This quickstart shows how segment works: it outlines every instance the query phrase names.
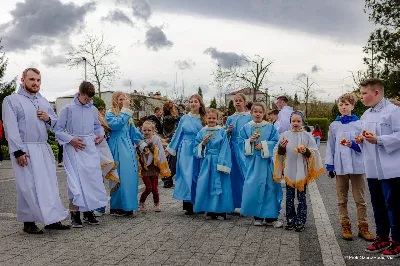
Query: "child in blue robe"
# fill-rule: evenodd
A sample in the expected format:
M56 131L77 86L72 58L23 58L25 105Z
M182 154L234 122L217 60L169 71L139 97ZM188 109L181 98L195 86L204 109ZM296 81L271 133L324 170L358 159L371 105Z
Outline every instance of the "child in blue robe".
M279 134L273 125L264 120L266 113L266 107L261 103L254 103L251 109L251 113L253 120L245 125L240 132L240 136L244 141L244 152L246 156L246 171L242 199L241 209L240 213L244 215L254 216L256 226L264 225L266 220L267 225L272 225L275 227L282 227L282 223L277 219L281 210L282 192L281 185L274 182L272 175L273 173L273 164L272 157L273 151L279 139Z
M227 135L224 129L217 125L218 119L218 111L214 109L208 109L206 115L207 125L197 135L195 142L194 153L196 157L200 159L200 171L197 182L196 195L194 210L196 212L207 212L207 216L210 216L215 219L220 216L226 219L226 213L234 210L233 204L231 182L229 174L231 170L231 160L229 142Z
M166 150L166 155L177 156L175 186L173 196L173 198L183 201L183 209L186 215L193 215L193 205L195 201L196 183L199 170L199 160L193 155L194 141L198 133L205 124L205 107L200 95L195 94L190 97L190 104L191 112L181 117L178 126L170 143Z
M245 112L246 103L246 99L245 95L241 93L237 93L234 98L236 112L227 119L226 126L227 132L230 137L230 143L232 162L232 169L230 175L232 186L232 191L234 208L241 208L243 186L244 182L245 170L245 156L243 150L243 141L239 135L241 128L247 123L253 120L253 119L249 112Z

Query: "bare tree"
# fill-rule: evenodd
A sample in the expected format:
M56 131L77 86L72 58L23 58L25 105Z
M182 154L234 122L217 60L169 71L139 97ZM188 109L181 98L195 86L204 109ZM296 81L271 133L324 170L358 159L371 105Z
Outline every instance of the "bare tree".
M71 50L68 54L66 63L71 67L84 64L85 68L85 81L86 79L86 63L89 67L88 72L88 79L97 85L99 97L101 98L101 90L108 85L114 82L116 77L119 72L119 68L111 58L116 55L116 51L115 47L106 43L104 39L104 35L98 36L92 34L86 33L83 38L82 43L75 47L71 47Z
M303 76L297 79L297 83L294 83L294 85L298 87L300 89L299 93L300 92L304 98L305 110L305 116L308 117L308 109L309 103L312 98L314 95L313 84L314 86L315 82L311 82L309 77L306 75L301 75Z
M242 84L247 87L251 88L253 93L253 101L256 102L257 91L261 90L266 81L266 74L270 72L270 67L273 62L268 60L256 54L253 58L246 56L245 62L247 63L243 66L238 64L232 65L230 68L224 69L219 66L217 70L213 74L215 80L220 80L224 83L228 82L228 86L232 87L231 86L237 82Z

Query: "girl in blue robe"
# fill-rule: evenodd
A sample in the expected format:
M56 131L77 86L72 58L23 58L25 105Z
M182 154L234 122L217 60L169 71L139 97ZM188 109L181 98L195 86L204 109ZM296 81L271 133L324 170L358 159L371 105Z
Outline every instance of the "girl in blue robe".
M244 141L244 150L246 157L246 171L242 197L241 214L245 215L254 216L255 220L254 225L264 225L267 217L267 225L272 225L275 227L282 227L283 223L277 220L281 209L282 193L281 184L276 183L273 179L273 151L279 139L279 135L274 126L263 119L266 113L266 107L261 103L254 103L251 109L253 120L245 125L240 132L240 136Z
M205 107L200 95L195 94L190 97L190 105L191 111L189 114L182 116L174 135L169 145L166 150L166 155L177 156L175 184L173 198L179 200L183 200L183 210L185 210L187 215L193 215L193 205L195 201L196 184L199 171L199 160L193 155L194 141L198 133L205 124Z
M136 156L136 151L133 145L146 145L143 141L143 137L135 126L131 117L133 115L133 111L128 108L130 103L125 94L121 92L114 92L112 98L112 109L106 113L106 121L111 130L108 142L114 161L118 162L117 170L120 181L118 189L113 193L111 194L110 205L110 214L120 216L124 216L133 214L133 211L138 209L138 168Z
M231 170L231 161L229 141L224 128L217 126L218 116L218 111L214 109L209 109L206 116L207 124L197 135L195 142L194 153L196 157L200 159L200 171L197 182L196 195L194 210L196 212L207 212L207 216L210 216L214 219L221 215L226 220L226 212L232 212L234 209L233 204L231 182L229 174Z
M245 157L243 147L243 141L239 135L241 129L244 125L253 120L253 119L249 112L245 112L246 103L246 99L245 95L241 93L237 93L234 98L235 108L236 106L236 112L227 119L226 126L227 132L230 137L231 158L232 162L232 169L230 175L232 190L234 208L241 208L243 186L244 182L245 170Z

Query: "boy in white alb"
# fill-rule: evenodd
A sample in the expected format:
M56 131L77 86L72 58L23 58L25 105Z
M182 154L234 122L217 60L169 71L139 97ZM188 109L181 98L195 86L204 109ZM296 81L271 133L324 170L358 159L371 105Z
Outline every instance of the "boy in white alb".
M400 150L400 108L394 105L384 98L384 87L381 80L372 78L365 80L360 84L361 100L364 105L372 107L365 112L361 118L364 126L362 140L355 140L361 145L364 158L364 162L368 184L371 196L371 201L373 208L376 227L376 237L374 243L367 248L365 252L374 253L382 252L384 257L400 257L400 170L399 166ZM391 234L391 241L388 235Z

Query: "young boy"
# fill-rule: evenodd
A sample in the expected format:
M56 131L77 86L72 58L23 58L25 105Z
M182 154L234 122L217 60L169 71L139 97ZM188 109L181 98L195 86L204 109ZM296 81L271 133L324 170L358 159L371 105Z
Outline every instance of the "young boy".
M366 182L365 182L363 157L360 148L355 144L352 146L351 140L362 133L362 123L356 115L351 114L356 100L353 94L347 93L339 97L338 102L338 106L340 114L331 124L329 128L328 141L325 159L326 168L332 178L336 176L336 181L337 201L340 219L342 227L342 237L346 240L352 240L352 236L351 225L348 213L347 205L349 186L349 181L351 181L352 193L357 209L359 236L368 241L373 241L374 237L368 232L367 211L365 197ZM342 143L343 138L347 141Z
M84 81L79 87L79 92L75 95L74 100L65 106L61 111L55 129L57 139L61 145L64 145L64 166L67 174L68 188L68 194L70 201L70 209L71 213L72 227L77 228L82 228L82 223L80 217L80 211L83 211L84 219L90 225L95 225L99 224L92 211L102 207L107 206L108 200L103 181L99 153L96 148L96 145L100 144L104 138L104 130L98 118L98 111L93 105L92 97L95 95L95 88L91 83Z
M279 110L275 109L273 110L268 113L270 122L275 126L277 126L276 123L278 119L279 114Z
M381 80L373 78L365 80L360 84L361 100L365 106L372 107L366 111L361 118L364 125L364 130L362 140L356 142L361 143L364 158L364 162L374 215L376 227L376 238L372 245L366 248L366 252L373 253L377 253L382 251L383 257L400 257L400 171L398 163L400 156L400 108L394 105L384 98L384 87ZM391 233L391 241L388 235Z

